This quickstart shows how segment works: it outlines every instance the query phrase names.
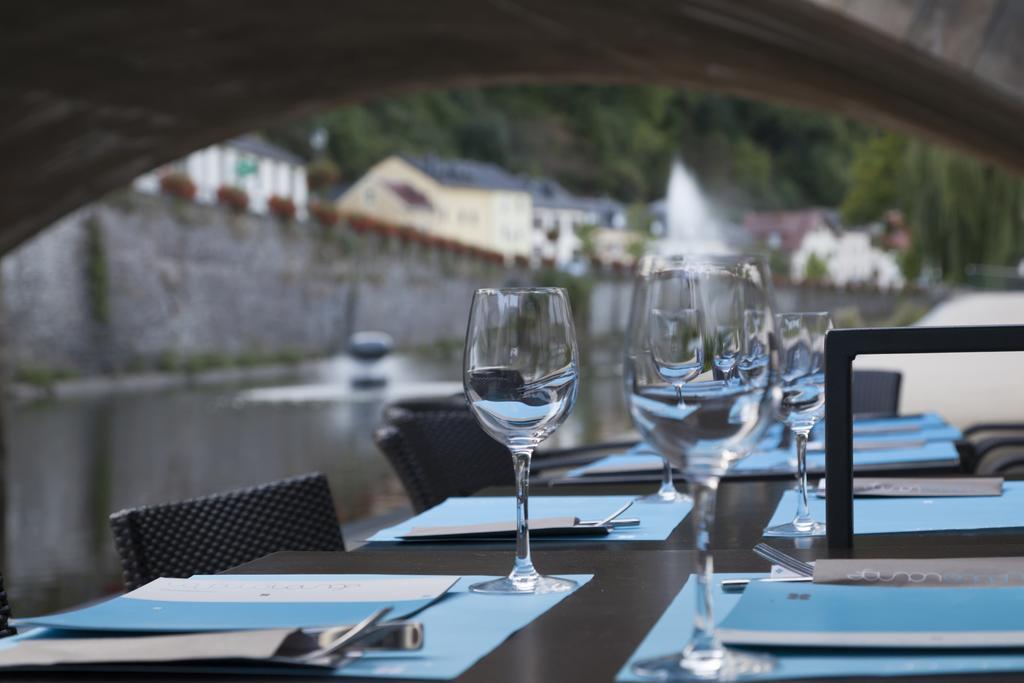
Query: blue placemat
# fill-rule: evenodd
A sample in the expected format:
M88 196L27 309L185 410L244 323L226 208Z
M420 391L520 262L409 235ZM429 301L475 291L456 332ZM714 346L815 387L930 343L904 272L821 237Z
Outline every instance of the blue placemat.
M1024 653L1005 652L986 652L982 653L908 650L839 650L814 648L780 650L773 653L776 659L776 670L757 678L764 680L799 678L858 676L883 676L1024 671ZM630 683L644 680L634 675L631 669L633 662L679 650L692 631L692 622L695 605L695 581L690 580L683 588L616 677L616 681ZM743 594L725 593L718 589L715 598L716 622L721 622L739 602ZM749 578L748 574L716 574L716 581L725 578Z
M437 526L508 521L515 519L515 500L510 497L462 497L450 498L441 504L397 525L381 530L367 540L371 542L401 542L398 537L419 526ZM607 542L628 541L664 541L686 516L692 507L691 503L661 504L636 501L623 516L640 519L638 527L622 527L605 536L586 537L570 536L566 540ZM529 499L530 516L534 518L566 516L575 516L583 520L594 520L606 517L634 497L630 496L534 496ZM531 538L536 543L562 541L556 537Z
M853 459L855 468L875 468L884 466L899 467L926 463L940 465L954 466L959 464L959 454L952 440L928 441L920 446L908 448L869 450L854 450ZM795 450L774 449L755 452L731 468L730 473L749 475L760 472L774 473L795 471ZM826 455L824 451L808 452L807 464L809 472L824 472Z
M856 534L873 534L971 530L1024 527L1024 482L1004 482L1003 496L915 498L854 498L854 529ZM768 526L789 522L793 518L797 503L797 491L792 490L784 492ZM810 512L819 520L825 520L825 500L815 497L810 499Z
M925 463L938 465L953 466L959 464L959 454L954 443L947 441L931 441L919 447L896 449L854 451L854 467L863 469L885 466L899 467ZM650 455L651 449L647 444L639 444L627 453L610 455L565 473L567 478L578 478L588 476L599 476L600 469L606 467L630 468L633 472L644 473L660 471L662 460L658 455ZM774 448L755 452L739 462L730 470L730 474L750 475L760 473L788 473L795 470L794 451ZM808 454L808 467L810 472L824 472L825 462L825 452L813 452Z
M572 593L558 593L524 596L483 595L469 592L468 587L474 583L497 577L479 576L465 576L440 600L414 616L424 627L424 646L422 650L410 652L369 653L332 675L340 677L357 677L446 680L456 678L512 635L556 605ZM230 669L195 666L179 667L118 666L109 668L116 671L178 672L218 672L256 675L285 674L328 676L333 674L322 670L283 669L271 667L234 667ZM13 646L23 637L47 636L45 628L36 633L0 640L0 649ZM578 582L577 591L594 576L564 574ZM308 575L309 580L334 578L329 576ZM261 580L282 578L268 575L253 578Z

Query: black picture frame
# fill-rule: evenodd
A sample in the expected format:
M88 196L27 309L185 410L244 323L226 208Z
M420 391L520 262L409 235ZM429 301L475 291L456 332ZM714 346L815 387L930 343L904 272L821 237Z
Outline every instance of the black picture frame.
M1024 351L1024 325L998 325L994 326L971 326L839 329L827 332L825 343L826 481L826 526L827 544L830 549L852 549L854 532L853 501L852 399L852 365L857 356L868 355L997 352Z

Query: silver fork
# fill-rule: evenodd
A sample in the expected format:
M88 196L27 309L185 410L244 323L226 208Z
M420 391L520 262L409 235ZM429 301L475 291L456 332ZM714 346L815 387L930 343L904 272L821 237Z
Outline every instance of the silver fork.
M808 577L813 576L814 571L814 567L810 564L789 555L765 543L759 543L752 549L755 553L773 563L781 566L796 574Z

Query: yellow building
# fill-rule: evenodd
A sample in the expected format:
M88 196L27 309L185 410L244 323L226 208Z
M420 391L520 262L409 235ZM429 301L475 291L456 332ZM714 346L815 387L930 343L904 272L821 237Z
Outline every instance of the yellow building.
M395 155L386 158L375 165L337 200L337 209L344 215L366 217L394 225L412 227L431 235L500 253L509 261L518 256L529 258L532 245L532 200L526 183L495 165L476 161L442 159L432 156L416 158Z

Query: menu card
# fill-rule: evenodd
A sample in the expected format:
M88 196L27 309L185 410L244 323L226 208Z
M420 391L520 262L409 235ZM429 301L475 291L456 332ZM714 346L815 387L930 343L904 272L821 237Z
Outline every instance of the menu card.
M80 609L47 616L19 619L19 624L78 630L134 632L192 632L292 628L325 628L356 623L384 607L392 608L388 619L399 619L422 609L446 593L459 576L337 575L312 579L294 575L269 579L253 576L231 575L182 579L161 578L125 595Z
M719 635L727 644L791 647L864 648L999 648L1024 646L1024 611L1011 607L1024 601L1024 587L990 588L962 587L903 590L874 586L826 585L815 583L788 584L753 581L749 584L736 607L722 621Z
M956 587L960 586L991 587L1024 586L1024 557L996 557L992 558L886 559L817 560L814 564L814 583L866 586L914 587Z
M895 477L887 478L868 478L856 477L853 481L853 492L855 496L906 497L959 497L982 496L1002 496L1004 479L1000 477L947 477L925 478L920 477L902 478ZM815 495L825 498L826 480L820 479Z

